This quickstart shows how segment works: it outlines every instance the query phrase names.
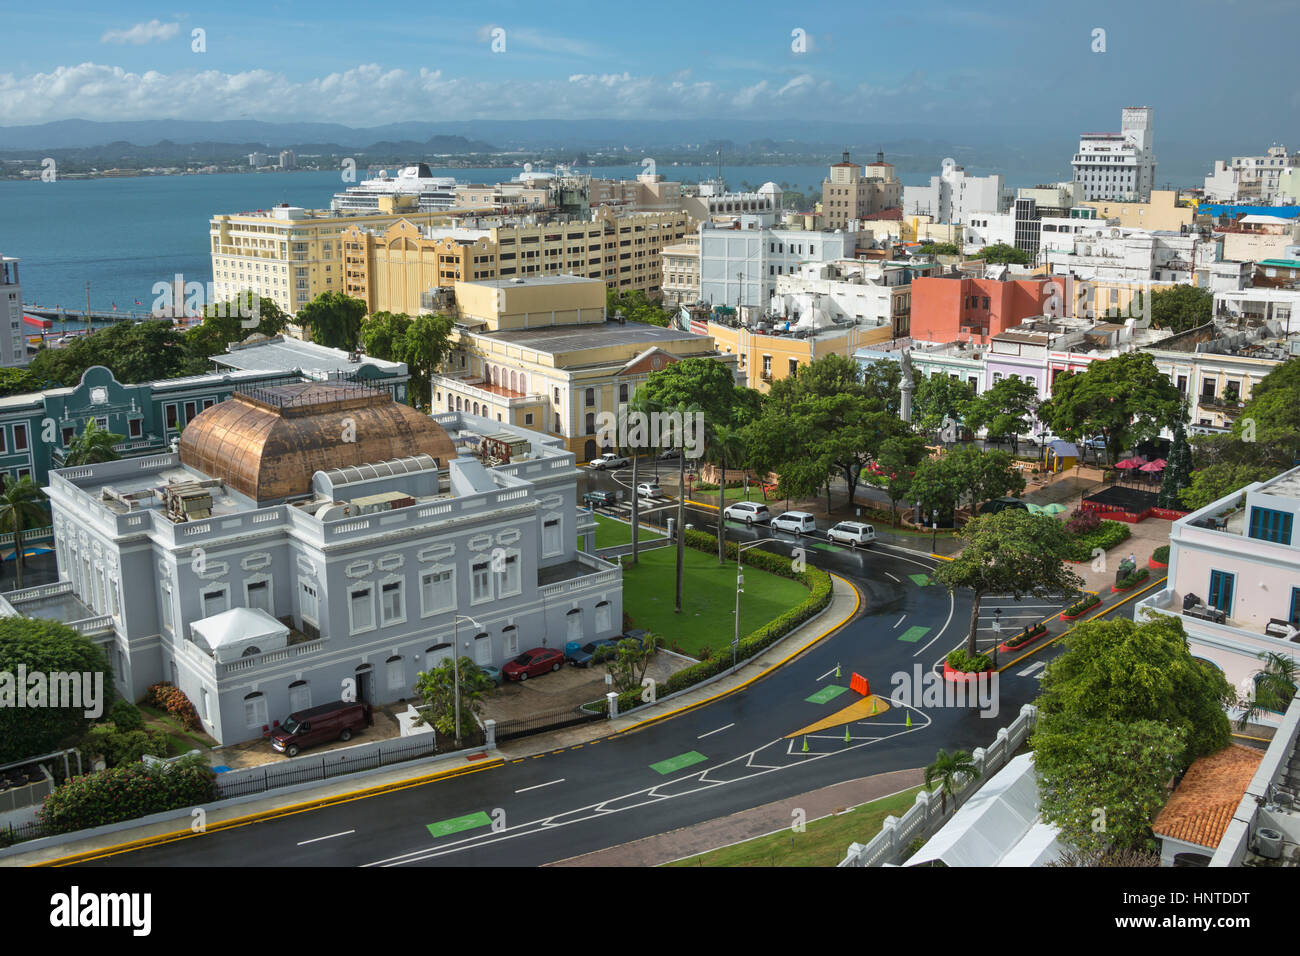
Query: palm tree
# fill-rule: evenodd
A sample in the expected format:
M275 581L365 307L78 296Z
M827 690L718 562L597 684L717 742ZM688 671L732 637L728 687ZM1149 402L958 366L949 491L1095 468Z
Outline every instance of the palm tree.
M963 751L956 751L951 754L940 748L937 752L935 761L925 769L924 783L928 791L936 781L940 784L941 804L941 813L946 815L946 800L948 795L955 796L958 789L967 779L972 779L978 774L970 753Z
M89 418L81 434L73 439L64 458L64 466L75 466L119 460L119 456L114 446L123 440L125 436L113 433L98 426L94 418Z
M28 477L23 477L6 487L0 494L0 531L13 533L14 537L16 568L16 589L23 589L22 576L24 563L22 533L25 529L42 526L49 522L43 502L45 493Z
M1291 657L1273 652L1266 652L1258 655L1265 663L1264 668L1254 676L1253 692L1238 702L1244 711L1237 721L1238 730L1244 729L1264 711L1284 713L1297 690L1296 663Z
M717 532L719 565L725 564L725 524L723 514L726 504L726 477L728 457L735 463L743 460L743 448L741 444L740 429L732 426L718 425L712 429L712 440L709 446L709 456L711 460L715 459L720 463L721 471L719 479Z

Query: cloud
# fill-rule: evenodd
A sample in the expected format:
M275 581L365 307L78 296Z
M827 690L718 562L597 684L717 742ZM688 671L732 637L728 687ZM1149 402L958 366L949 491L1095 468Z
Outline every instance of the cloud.
M155 19L145 23L139 23L126 30L108 30L101 37L101 43L142 45L154 42L161 42L175 38L179 32L179 23L165 23Z

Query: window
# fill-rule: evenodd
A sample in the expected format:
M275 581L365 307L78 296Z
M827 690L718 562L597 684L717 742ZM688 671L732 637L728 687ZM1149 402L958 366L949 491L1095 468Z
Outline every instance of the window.
M595 403L595 392L594 388L589 388L585 390L584 397L584 405L587 407L592 407Z
M185 414L185 419L188 424L191 421L196 417L197 411L197 407L195 401L187 401L184 406Z
M352 588L349 592L350 629L353 633L373 629L375 625L373 602L373 593L370 585L362 585Z
M489 634L485 633L480 633L475 636L474 645L474 657L475 663L481 666L491 665L492 661L492 646Z
M264 696L260 691L246 696L244 699L246 728L259 729L267 724L267 704Z
M521 590L521 582L519 558L518 554L513 553L505 555L503 562L497 563L497 598L519 594Z
M534 424L533 418L534 419L533 413L526 413L524 417L524 424L530 426Z
M791 377L795 376L797 373L799 364L797 359L789 359L789 367L788 372Z
M165 404L165 414L166 428L171 429L176 428L178 422L177 405L174 403Z
M471 564L471 603L481 603L492 599L492 594L490 568L490 562L487 558Z
M1293 626L1300 626L1300 588L1293 588L1292 590L1289 621Z
M382 623L386 626L404 621L405 617L404 600L402 585L400 580L386 582L381 585L381 611Z
M225 586L206 588L201 595L202 616L206 618L223 612L228 609L227 604L227 590Z
M596 629L598 633L611 629L611 604L607 601L603 601L596 604L595 615L595 619Z
M518 630L516 626L512 625L508 625L502 629L504 653L508 657L516 656L519 652Z
M300 680L289 684L289 705L291 714L311 708L311 694L309 684L305 681Z
M164 584L161 590L161 621L163 629L169 632L173 631L174 626L173 605L173 597L172 590L169 584Z
M387 659L386 663L387 679L387 686L390 691L399 691L405 688L405 670L403 666L403 659L399 656L394 656Z
M245 586L246 594L246 608L260 608L269 614L273 614L270 595L270 584L268 580L249 581Z
M561 523L559 518L543 521L542 552L544 556L551 556L562 552L561 535Z
M583 638L583 630L581 609L576 608L569 611L566 616L567 630L566 641L575 641L581 643Z
M313 625L319 625L317 592L314 584L305 581L301 583L300 606L300 614L304 622Z
M422 616L453 609L455 605L454 571L450 569L438 569L425 572L421 575L421 610Z
M135 439L142 437L142 420L138 419L133 419L128 422L128 437Z
M27 424L14 424L14 450L19 451L26 450L28 446Z
M72 426L66 426L61 429L62 445L66 448L70 446L75 437L75 428Z
M625 404L628 400L628 385L624 383L619 385L619 401Z
M1292 513L1257 507L1251 507L1248 537L1287 545L1291 544L1293 517Z
M1235 579L1235 575L1230 573L1212 570L1210 580L1209 601L1210 605L1224 612L1228 617L1232 617L1232 602Z

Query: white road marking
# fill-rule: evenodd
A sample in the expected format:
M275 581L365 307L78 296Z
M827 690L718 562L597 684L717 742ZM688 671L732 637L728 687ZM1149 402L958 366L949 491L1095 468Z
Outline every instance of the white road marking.
M357 832L354 830L345 831L305 841L301 841L296 845L301 846L320 841L331 839L337 837L351 834Z
M836 669L832 669L827 672L816 679L820 681L824 679L834 673Z
M560 783L565 782L565 778L560 778L560 779L537 785L518 789L514 792L517 794L545 787Z
M907 615L903 614L893 627L895 629L902 624Z
M734 722L725 726L698 736L697 739L702 739L716 733L729 729L734 726Z
M901 580L890 572L885 572L886 576L898 583L901 583Z
M1028 666L1017 673L1017 676L1029 676L1034 674L1034 672L1045 667L1045 662L1039 661ZM1041 679L1041 674L1038 678Z

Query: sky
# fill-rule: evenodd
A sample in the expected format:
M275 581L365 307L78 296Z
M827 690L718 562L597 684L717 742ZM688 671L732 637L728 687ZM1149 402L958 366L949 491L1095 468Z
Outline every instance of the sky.
M1300 92L1292 77L1294 38L1300 34L1300 5L1292 0L1092 0L1088 3L926 0L920 3L564 3L392 4L251 2L234 0L203 10L145 3L57 2L10 4L0 39L0 125L28 125L63 119L118 120L162 119L320 121L363 127L408 120L539 119L814 119L992 128L1031 138L1035 130L1116 130L1121 106L1153 106L1157 140L1255 145L1258 152L1295 131Z

